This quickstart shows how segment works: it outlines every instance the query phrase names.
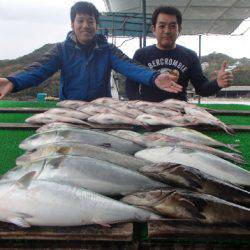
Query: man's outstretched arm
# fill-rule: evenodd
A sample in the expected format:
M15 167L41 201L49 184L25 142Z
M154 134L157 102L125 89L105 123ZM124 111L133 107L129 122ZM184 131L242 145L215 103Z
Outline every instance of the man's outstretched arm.
M7 95L12 92L13 88L13 86L12 82L11 82L6 78L0 78L0 99L2 99Z

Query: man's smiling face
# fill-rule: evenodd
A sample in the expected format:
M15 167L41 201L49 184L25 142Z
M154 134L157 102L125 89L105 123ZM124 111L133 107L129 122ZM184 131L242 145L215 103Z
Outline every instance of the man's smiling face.
M80 43L85 44L92 40L94 37L96 33L97 29L97 23L95 17L87 14L76 14L76 16L74 20L75 21L71 23L71 26L76 35L77 39Z
M160 13L157 18L157 20L155 24L155 26L152 26L152 30L157 40L157 46L158 48L163 50L167 50L175 48L175 43L181 30L181 27L179 27L176 16L162 13Z

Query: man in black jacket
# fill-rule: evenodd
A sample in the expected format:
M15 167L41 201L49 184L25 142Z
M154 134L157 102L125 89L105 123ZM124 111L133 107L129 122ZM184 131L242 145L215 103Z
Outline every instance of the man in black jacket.
M222 88L228 87L233 81L233 77L231 73L226 71L227 63L224 62L215 80L209 81L203 74L199 60L195 52L177 44L176 41L182 29L182 16L180 11L174 7L164 6L159 6L154 12L152 18L152 30L157 40L157 44L155 45L145 47L136 51L133 59L153 70L157 70L162 73L165 72L169 72L178 78L177 83L183 87L182 91L175 93L167 92L140 84L140 82L133 82L127 78L126 85L126 92L127 96L130 100L134 100L138 99L157 102L172 98L186 101L187 99L186 89L190 80L195 89L196 93L202 96L208 96L213 95L219 91Z

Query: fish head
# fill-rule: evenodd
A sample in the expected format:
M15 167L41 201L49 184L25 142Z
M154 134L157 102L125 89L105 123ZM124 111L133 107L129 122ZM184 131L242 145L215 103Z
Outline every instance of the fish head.
M154 211L169 217L181 219L189 219L196 220L204 217L203 216L200 212L199 209L193 199L188 194L177 189L176 190L172 189L173 190L167 190L167 192L163 191L163 194L166 196L158 202L159 203L154 205Z
M11 169L1 177L1 180L15 180L19 178L25 174L26 172L25 168L24 168L21 166L17 166Z
M122 199L123 202L134 205L139 206L145 207L149 207L149 208L153 206L161 200L165 195L160 188L157 190L149 191L139 192L129 195L128 195L123 198Z
M14 182L13 180L1 178L0 181L0 200L1 198L0 210L1 212L1 209L3 209L5 208L1 206L1 205L3 201L2 198L3 200L4 196L8 194L8 191L9 193L12 187ZM1 221L1 217L2 213L0 212L0 219Z
M29 137L22 141L20 145L19 146L20 148L25 150L29 150L29 151L37 148L45 144L56 142L58 139L59 141L59 136L58 136L56 131L51 132L46 133L35 134Z
M36 161L38 162L34 162L28 163L24 165L17 166L11 169L5 174L2 176L1 180L11 180L9 181L17 180L29 172L34 171L35 171L33 178L35 178L38 176L42 169L41 169L43 165L41 161Z
M164 182L164 178L162 179L161 176L164 171L168 172L168 170L174 168L174 167L179 164L171 163L155 163L157 164L152 164L144 166L143 167L139 169L139 173L140 172L150 177L159 177L156 179L160 179L163 180Z
M56 121L56 115L49 113L48 113L44 112L46 113L36 114L30 117L25 120L27 123L44 124L46 124L51 123Z
M52 144L45 144L47 145L38 148L27 152L16 159L16 163L17 165L21 165L25 164L29 162L33 162L46 157L49 156L54 155L59 151L60 147L56 145Z
M191 167L176 163L158 163L160 164L155 164L155 168L159 169L158 175L159 175L162 180L165 180L165 183L170 184L168 185L186 188L193 190L202 189L204 179L201 174L199 170Z

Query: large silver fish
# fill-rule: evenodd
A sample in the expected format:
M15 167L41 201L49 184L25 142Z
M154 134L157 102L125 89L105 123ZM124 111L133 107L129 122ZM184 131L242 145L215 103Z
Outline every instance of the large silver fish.
M164 108L160 108L152 106L152 107L145 109L145 112L148 114L156 115L156 116L158 115L166 117L170 117L180 115L180 112L175 111L170 109Z
M44 113L39 113L41 114L36 114L26 119L25 122L32 124L45 124L55 122L60 122L76 124L89 125L88 123L82 120L71 117L70 117L59 115Z
M161 102L160 103L160 104L165 106L167 108L179 110L179 112L185 113L184 112L184 108L187 107L195 107L195 105L188 103L184 101L182 101L175 99L168 99L166 100L165 100Z
M102 114L97 114L92 116L88 118L88 121L91 122L101 124L123 124L134 125L138 125L142 124L140 122L136 122L135 120L131 118L121 114L107 113L100 113Z
M145 114L145 113L135 108L129 107L126 104L122 106L123 105L114 105L116 104L112 105L112 108L124 115L127 116L129 116L131 118L135 118L140 115Z
M182 219L187 219L196 220L208 224L240 224L248 226L250 225L250 209L223 200L210 195L191 192L189 190L185 190L173 188L168 188L164 189L145 192L141 192L126 196L127 197L122 198L122 201L132 205L135 205L152 211L168 217Z
M76 142L84 144L87 144L104 147L121 153L133 154L139 150L143 149L143 146L139 145L127 140L99 131L83 129L79 130L80 129L73 129L67 130L60 129L62 130L57 130L36 134L29 137L22 141L19 147L25 150L33 150L43 145L50 143L60 142L65 141L72 142Z
M98 104L92 103L94 104L89 104L82 107L77 108L77 111L82 112L88 114L88 117L98 114L107 113L111 113L118 114L120 113L111 108Z
M142 167L150 163L141 159L136 158L133 156L113 151L108 149L87 144L67 142L63 141L63 142L48 144L42 146L35 150L27 152L16 159L16 165L23 165L35 161L41 160L48 157L52 156L61 155L86 156L94 158L105 161L136 171Z
M135 122L138 124L142 124L146 126L149 125L158 125L175 126L184 126L185 124L178 123L174 121L170 118L165 117L158 115L146 114L144 115L140 115L135 118Z
M228 126L217 118L204 109L201 108L197 106L194 107L189 105L184 107L185 112L187 115L191 115L196 119L196 124L209 124L213 126L219 127L225 131L230 134L232 134L234 133L233 129Z
M1 203L0 210L0 221L12 223L22 227L30 227L31 225L42 226L73 226L93 224L107 225L118 222L133 221L145 221L159 218L160 217L147 211L133 207L103 196L85 189L57 182L37 180L32 180L34 173L30 172L17 181L0 181L0 188Z
M119 100L113 98L107 97L104 97L96 99L90 102L96 104L106 105L109 106L107 105L119 103Z
M245 162L241 155L235 153L231 153L227 152L207 146L202 144L186 141L183 139L166 135L159 133L148 133L150 134L145 134L141 140L137 138L136 138L131 141L138 143L147 147L161 147L168 146L172 147L176 146L189 149L195 149L206 152L211 154L216 155L222 158L236 162L241 164Z
M157 131L157 133L161 133L170 136L175 137L188 141L200 144L209 145L207 146L225 147L237 152L239 152L238 150L234 148L234 145L230 144L225 144L210 137L202 133L192 129L181 127L171 127L173 128L168 128Z
M204 152L196 150L180 148L182 147L170 147L152 148L143 150L136 153L135 156L141 159L147 160L156 163L176 163L185 165L193 167L213 176L236 185L240 185L249 189L250 185L250 172L230 162L211 154Z
M141 144L143 144L144 138L142 134L141 136L141 134L134 131L128 130L110 130L112 131L108 131L107 133L121 138L135 142Z
M126 130L113 130L108 132L108 133L131 141L137 143L146 147L153 147L174 146L178 146L184 148L191 149L195 149L210 153L218 156L222 158L237 162L241 164L245 162L241 155L234 153L230 153L217 149L198 143L187 141L178 137L174 137L160 133L154 132L156 133L145 133L142 135L138 133L132 131Z
M48 131L64 129L64 130L67 129L86 129L86 126L84 125L79 125L67 123L59 122L55 122L51 123L45 124L44 125L36 130L36 133L48 132Z
M144 174L154 179L176 187L186 188L197 192L209 194L231 202L239 204L246 207L250 207L250 192L228 183L194 168L189 167L184 165L172 163L161 163L157 164L154 164L142 167L139 171Z
M51 114L58 115L63 117L67 117L74 118L81 120L86 120L89 116L88 114L75 110L70 109L66 108L52 108L42 114Z
M60 107L72 109L77 109L77 108L88 104L88 102L76 100L63 100L65 101L61 101L57 103L57 106Z
M153 189L166 186L166 185L155 181L139 173L108 162L88 157L81 156L83 157L76 156L65 155L61 156L52 156L44 160L42 160L14 168L14 169L7 172L1 179L18 179L25 174L31 171L36 171L38 174L38 179L45 180L49 180L63 182L85 188L98 193L110 196L127 194L148 189Z

